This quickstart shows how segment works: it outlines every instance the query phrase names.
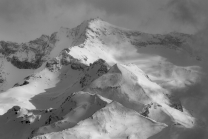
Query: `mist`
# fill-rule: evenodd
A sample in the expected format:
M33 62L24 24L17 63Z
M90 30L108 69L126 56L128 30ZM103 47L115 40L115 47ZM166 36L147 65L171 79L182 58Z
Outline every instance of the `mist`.
M99 17L106 21L118 26L134 30L137 30L149 33L160 33L160 34L172 32L179 32L193 34L200 32L206 27L207 13L206 6L208 1L204 0L195 1L191 0L186 0L182 1L178 0L131 0L129 1L123 0L52 0L0 0L0 40L20 42L26 42L34 39L44 34L49 35L54 32L58 31L61 26L71 28L76 26L84 20L92 18Z

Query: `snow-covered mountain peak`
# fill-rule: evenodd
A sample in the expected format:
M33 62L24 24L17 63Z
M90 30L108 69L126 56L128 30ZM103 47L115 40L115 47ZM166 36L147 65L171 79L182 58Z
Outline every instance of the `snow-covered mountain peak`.
M70 29L63 27L58 31L49 36L45 35L26 43L19 44L10 42L0 41L0 88L2 93L0 95L0 114L4 114L0 118L0 138L7 139L42 138L50 139L63 138L73 138L80 139L89 137L92 139L103 138L107 139L118 138L127 138L131 139L138 138L145 139L159 132L168 126L172 128L178 126L181 128L191 129L197 125L197 120L186 107L186 101L180 99L178 92L186 92L190 87L198 84L202 78L202 74L200 58L189 44L191 39L190 35L178 33L160 34L150 34L121 28L110 24L98 18L83 21L79 26ZM11 134L3 134L9 129L11 129Z

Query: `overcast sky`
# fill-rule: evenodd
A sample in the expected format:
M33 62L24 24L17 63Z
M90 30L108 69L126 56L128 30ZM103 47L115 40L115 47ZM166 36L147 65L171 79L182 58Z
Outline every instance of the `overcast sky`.
M186 33L197 33L201 31L204 31L207 26L208 6L208 0L0 0L0 40L6 40L21 42L26 42L36 38L43 34L49 35L53 32L58 31L61 26L71 28L76 26L84 20L96 17L99 17L106 21L119 26L135 30L138 30L150 33L167 33L172 31L176 31Z

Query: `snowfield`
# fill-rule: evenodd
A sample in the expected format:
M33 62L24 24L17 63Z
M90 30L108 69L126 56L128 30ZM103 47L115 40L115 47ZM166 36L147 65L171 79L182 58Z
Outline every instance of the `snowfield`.
M206 57L198 54L190 44L192 40L191 35L176 33L171 33L162 35L158 34L149 34L137 31L133 31L114 26L98 18L85 21L78 26L71 29L62 27L59 31L54 33L50 36L43 35L39 38L27 43L20 44L0 41L0 139L64 139L68 138L73 139L178 139L206 139L207 135L208 123L207 118L208 114L205 111L207 107L207 71Z

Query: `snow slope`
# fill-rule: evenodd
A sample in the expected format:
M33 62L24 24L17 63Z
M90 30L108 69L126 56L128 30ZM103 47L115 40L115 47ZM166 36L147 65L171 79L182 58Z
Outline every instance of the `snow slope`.
M20 108L19 106L15 106L2 116L0 118L1 125L0 128L0 133L1 139L20 139L27 138L31 136L38 135L43 133L47 133L64 130L74 126L75 125L80 121L89 117L98 110L104 107L110 101L100 98L100 97L96 95L92 95L86 92L78 92L73 94L66 98L64 102L56 109L36 110L28 110L24 108Z
M141 139L145 139L160 131L167 126L164 124L158 123L142 116L136 112L127 108L124 107L120 104L116 102L113 102L109 104L104 108L98 111L89 118L80 123L76 126L73 128L66 130L62 132L52 133L40 136L35 137L32 139L49 139L66 138L70 138L74 139L78 138L103 139L108 139L117 138L124 139L128 138L131 139L135 139L139 138Z
M166 113L174 119L176 123L178 123L188 128L190 128L194 126L194 118L190 115L188 113L182 112L180 110L170 107L171 105L169 99L166 95L168 91L162 88L157 84L151 81L150 80L147 75L142 72L137 66L132 64L130 65L119 65L117 64L111 68L107 74L105 74L92 82L89 89L85 89L89 92L90 92L101 95L102 96L118 102L129 108L136 110L137 112L141 112L144 107L144 105L149 105L147 104L155 103L159 105L165 113Z
M73 63L63 66L58 70L57 69L57 65L53 67L50 66L37 73L33 76L32 76L25 80L29 83L28 84L14 87L10 89L6 92L0 94L1 101L0 102L0 114L4 113L13 106L16 105L29 109L33 109L38 108L38 109L57 108L65 99L69 95L75 92L82 90L82 86L87 83L81 83L81 79L88 77L89 81L90 81L107 72L107 68L102 60L98 60L88 67L82 64L77 63Z

